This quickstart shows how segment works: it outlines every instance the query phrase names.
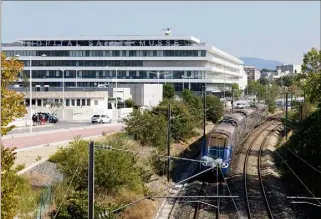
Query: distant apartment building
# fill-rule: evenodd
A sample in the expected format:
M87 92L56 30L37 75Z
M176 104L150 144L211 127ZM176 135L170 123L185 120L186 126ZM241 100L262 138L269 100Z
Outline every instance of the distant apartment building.
M278 78L289 74L294 74L301 73L301 65L287 64L282 64L284 65L276 66L276 75L275 73L274 78Z
M286 74L292 73L290 74L295 73L301 73L301 65L287 64L282 64L284 65L276 66L276 71L278 72L280 71L282 73L288 73Z
M273 80L274 72L262 72L261 75L261 77L265 77L266 78L270 81L272 81Z
M260 69L258 69L254 66L244 66L245 73L247 74L247 80L248 82L252 81L256 81L260 78L261 74L259 70Z

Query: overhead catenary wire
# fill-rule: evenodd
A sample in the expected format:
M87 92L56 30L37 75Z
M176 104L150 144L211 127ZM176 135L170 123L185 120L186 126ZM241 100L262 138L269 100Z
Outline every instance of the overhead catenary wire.
M80 166L80 161L73 175L71 180L65 193L63 194L65 194L62 200L61 201L60 205L59 205L57 210L54 216L54 219L56 218L59 212L60 208L61 208L64 201L67 195L68 194L71 187L71 185L78 171Z
M126 149L116 148L111 146L101 145L98 145L94 146L98 149L113 150L115 150L120 151L133 153L147 155L151 155L151 153L149 152L142 152ZM170 156L158 154L155 155L163 158L167 158L179 160L191 161L192 162L204 163L205 161L198 160L194 159L180 157ZM210 163L210 161L207 162Z
M275 151L276 153L286 165L289 169L296 177L306 189L315 199L321 206L321 203L311 191L300 178L293 170L290 166L277 151Z
M239 212L239 209L238 209L235 201L232 194L227 182L224 176L224 174L223 177L222 177L226 185L231 198L235 208L237 212L238 216L239 219L242 218ZM222 174L223 174L222 169L220 168L219 168Z
M141 201L148 199L152 199L153 197L154 196L158 194L166 191L172 188L173 188L178 185L190 180L215 168L215 166L214 166L210 168L200 172L185 179L181 181L180 181L172 186L169 187L158 192L153 193L152 195L146 196L142 198L127 204L122 206L118 208L108 212L108 216L109 215L125 208L135 204Z
M315 167L308 162L304 159L302 158L290 149L289 147L285 146L286 150L287 149L298 158L303 162L309 166L314 170L321 174L321 170Z

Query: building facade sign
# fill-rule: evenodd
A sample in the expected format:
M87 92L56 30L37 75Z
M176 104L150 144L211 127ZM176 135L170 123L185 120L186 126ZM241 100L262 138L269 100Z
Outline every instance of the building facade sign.
M56 41L25 41L23 42L24 46L40 47L65 46L188 46L191 44L187 41L183 40L144 40L122 41L110 41L88 40L80 41L70 40L58 41L54 40Z

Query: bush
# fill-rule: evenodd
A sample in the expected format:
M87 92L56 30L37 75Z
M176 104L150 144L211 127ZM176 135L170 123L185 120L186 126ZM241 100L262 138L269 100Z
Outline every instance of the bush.
M180 101L172 100L163 100L158 106L153 109L152 113L156 115L158 117L162 118L167 121L168 113L168 104L171 104L171 136L175 141L184 140L189 139L187 138L193 137L194 133L195 123L194 124L194 119L191 114L190 115L189 109L185 103Z
M206 97L206 119L209 121L213 122L214 124L218 122L221 118L223 115L223 106L220 100L217 96L213 95L210 95Z
M140 176L140 170L136 167L137 159L133 154L112 150L97 149L95 151L95 186L98 188L102 188L108 194L112 194L122 189L127 189L135 191L139 193L143 192L143 182ZM78 138L71 142L69 147L61 149L52 156L51 156L49 161L57 163L67 181L70 180L79 164L78 174L75 175L72 186L77 190L83 190L87 189L88 183L88 146L89 142ZM102 143L118 148L127 148L126 143L123 139L118 139L118 141L108 140Z
M137 110L132 113L132 116L126 123L125 131L127 131L129 135L133 135L135 139L143 145L148 145L156 147L165 147L166 143L167 135L167 123L164 117L156 116L158 115L153 114L149 111L140 112Z
M129 99L125 100L125 105L129 108L135 107L134 106L134 101L132 99Z
M163 84L163 96L164 100L166 98L170 99L173 98L175 94L175 90L173 86L169 84L165 84L164 86Z
M183 93L182 94L182 98L184 102L187 106L195 126L199 125L202 120L203 112L202 99L198 96L194 95L190 90L184 89Z

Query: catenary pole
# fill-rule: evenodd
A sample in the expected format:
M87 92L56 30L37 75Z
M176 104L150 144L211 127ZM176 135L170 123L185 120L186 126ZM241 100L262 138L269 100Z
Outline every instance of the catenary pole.
M2 110L1 106L2 107L1 103L2 97L2 91L1 93L2 87L2 0L0 0L0 144L1 148L0 157L0 172L2 173L2 153L2 119L1 114ZM1 175L3 174L0 174L0 219L1 219L1 212L2 194L2 188Z
M167 153L168 157L167 162L167 179L169 183L170 180L170 148L171 132L171 107L169 103L168 106L168 126L167 143Z
M285 133L286 141L288 136L287 130L287 126L288 114L288 92L286 92L286 102L285 100L286 106L286 111L285 126Z
M88 172L88 219L94 219L94 143L92 140L89 144L89 153Z
M203 139L205 139L206 133L206 89L204 85L203 90Z

